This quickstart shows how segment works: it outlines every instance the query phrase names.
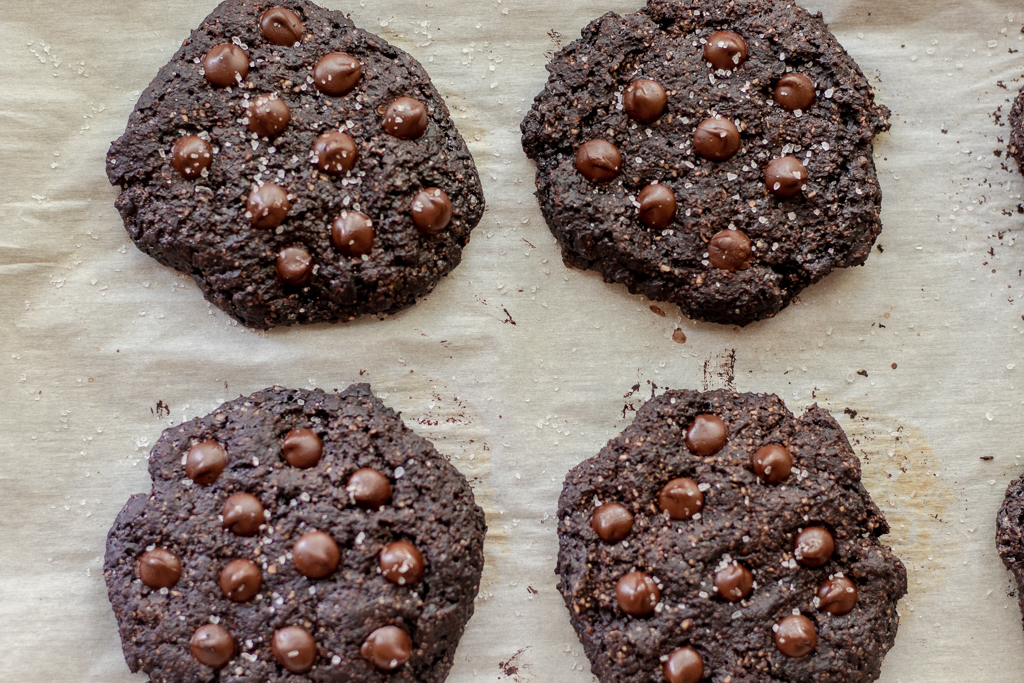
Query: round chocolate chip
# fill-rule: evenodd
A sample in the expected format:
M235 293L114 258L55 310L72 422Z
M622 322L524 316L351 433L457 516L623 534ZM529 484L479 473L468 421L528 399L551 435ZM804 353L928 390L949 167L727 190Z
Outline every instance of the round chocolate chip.
M425 132L429 122L427 108L422 102L410 97L400 97L389 105L384 115L382 126L387 133L402 140L412 140L420 137Z
M716 591L721 597L729 602L738 602L749 596L753 587L753 576L749 569L733 561L717 571L715 577L714 584Z
M653 229L663 229L668 227L672 222L675 216L677 208L676 198L672 190L666 185L659 183L652 183L644 188L639 194L637 200L640 205L638 211L641 222Z
M246 115L249 120L248 129L259 136L271 138L278 136L287 126L290 121L290 110L286 103L275 94L259 96L248 106Z
M247 537L257 534L261 525L265 522L264 509L259 499L249 493L236 493L227 498L222 509L223 526L236 535Z
M670 519L683 521L688 520L703 509L704 497L697 484L692 478L678 478L670 481L662 488L658 495L659 508L664 512L668 512Z
M805 567L812 568L821 567L829 561L834 551L834 539L828 530L819 526L812 526L804 529L798 536L795 543L794 556L798 563Z
M387 477L375 470L368 468L355 471L348 480L346 490L351 498L358 507L369 510L375 510L386 504L391 499L392 489Z
M277 6L267 9L261 16L259 24L261 33L271 44L281 46L292 46L300 40L303 33L303 23L297 14L283 6Z
M228 563L221 572L219 579L219 585L224 595L229 599L235 602L246 602L257 595L262 584L262 574L259 566L250 560L244 559L235 559Z
M591 527L602 541L613 545L626 538L632 530L634 517L626 507L618 503L606 503L595 510L591 519Z
M340 559L340 554L337 544L328 534L314 530L303 535L295 543L292 550L293 561L298 571L306 577L317 579L326 577L337 569Z
M752 464L755 472L762 482L772 484L778 484L790 477L793 461L792 454L783 446L776 444L771 444L758 449L752 456Z
M190 650L193 657L200 663L214 669L219 669L229 662L235 655L236 645L233 636L223 627L216 624L205 624L196 630L190 640Z
M577 170L587 179L592 182L606 182L612 180L620 174L622 165L622 156L617 147L608 141L601 139L594 139L583 144L577 151L575 163Z
M152 589L171 588L176 585L182 574L182 565L180 559L172 552L164 548L156 548L144 553L139 559L139 575L141 582Z
M282 451L285 461L292 466L302 469L313 467L320 461L323 451L323 443L319 436L312 430L304 428L299 428L290 430L285 436L282 443Z
M747 59L747 45L743 37L732 31L719 31L714 33L708 38L703 50L704 58L715 70L733 71Z
M216 482L228 465L228 458L224 447L215 441L210 440L193 445L187 453L185 467L186 476L201 487L209 486Z
M817 647L817 634L813 623L804 615L790 615L773 626L775 644L781 653L788 657L795 658L802 657L812 652Z
M277 662L288 671L295 673L303 673L311 669L317 657L317 647L314 638L306 629L296 626L290 626L277 630L274 634L272 641L272 651Z
M346 53L329 53L320 59L313 69L314 83L319 91L329 96L341 96L351 91L358 83L362 74L362 66L357 59Z
M283 222L291 208L291 204L284 188L277 185L268 183L253 189L249 196L246 208L250 215L250 221L253 226L258 228L269 229L275 228Z
M749 238L742 231L727 229L715 234L709 242L708 247L708 261L714 267L722 270L733 271L741 271L749 268L752 251L752 244Z
M782 77L777 83L774 89L773 97L776 103L789 111L806 110L815 102L816 96L814 83L808 76L797 72L792 72Z
M279 280L287 285L302 286L308 283L311 277L313 269L313 260L311 254L305 249L301 247L287 247L279 252L276 264L276 273Z
M401 629L396 626L388 625L377 629L370 634L362 645L360 651L361 655L379 669L385 671L392 671L406 662L411 657L413 644L409 636Z
M771 161L765 169L765 181L767 189L772 193L783 198L793 197L801 192L807 184L808 172L801 162L792 156L784 156Z
M208 168L212 161L212 148L206 141L196 135L189 135L176 140L171 150L171 163L175 170L185 179L193 179L200 176L204 170Z
M665 88L657 82L649 79L637 79L632 82L623 93L622 100L623 108L628 116L637 121L644 123L651 123L659 118L665 110L667 99L667 94Z
M357 147L354 141L349 135L336 131L328 131L318 137L314 143L313 150L317 160L317 167L325 173L335 175L345 173L353 169L359 156Z
M707 457L713 455L723 448L727 441L728 435L728 429L724 422L716 415L702 414L696 416L686 433L685 444L690 451L698 455Z
M617 582L615 591L618 604L623 611L632 616L638 617L647 615L653 612L660 599L660 592L653 579L644 572L635 571L623 575Z
M704 665L701 655L693 648L688 646L674 650L663 663L663 674L667 683L698 683L704 675Z
M714 161L724 161L734 156L739 149L741 140L739 132L734 123L726 118L714 117L703 120L696 128L693 139L694 149L703 158Z
M421 234L428 235L434 235L439 233L447 227L453 216L453 205L448 195L442 190L438 188L427 188L417 192L410 205L410 211L414 225Z
M844 576L834 576L822 583L817 592L817 605L819 609L836 616L844 615L852 611L858 602L858 592L855 583Z
M201 59L206 80L212 84L221 87L232 86L244 80L248 73L249 65L249 57L245 50L232 43L221 43L210 48Z
M384 547L379 554L379 566L384 577L393 583L401 586L414 585L421 580L425 571L425 559L418 549L407 541L395 541Z
M331 238L335 248L344 255L350 257L359 257L369 253L372 249L375 234L372 221L366 214L354 211L342 211L340 215L332 224Z

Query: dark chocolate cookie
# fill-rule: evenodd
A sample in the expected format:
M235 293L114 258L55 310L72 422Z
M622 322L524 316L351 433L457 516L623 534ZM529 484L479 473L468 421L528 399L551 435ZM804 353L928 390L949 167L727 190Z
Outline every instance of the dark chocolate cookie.
M996 543L998 551L1005 565L1012 573L1018 588L1017 593L1022 614L1024 617L1024 474L1010 483L1007 488L1004 500L997 517Z
M1020 168L1024 171L1024 89L1018 95L1012 106L1009 117L1010 128L1011 128L1008 145L1008 149L1011 156L1016 159Z
M609 13L584 28L581 38L559 51L548 65L549 80L522 123L524 151L537 163L536 185L541 208L569 266L599 270L606 281L624 283L631 292L678 304L686 315L700 320L741 325L775 315L806 287L837 268L863 264L881 228L879 210L881 195L872 157L872 136L888 128L888 109L877 104L862 72L829 32L822 19L789 2L754 0L727 3L714 0L650 0L646 8L625 16Z
M775 395L717 392L669 391L640 407L633 424L598 453L568 472L559 503L559 587L595 674L604 683L813 681L849 683L877 680L884 654L892 647L898 626L897 602L906 592L906 568L879 539L890 528L860 481L860 464L838 423L817 405L797 419Z
M122 189L115 203L136 246L164 264L191 274L208 300L248 326L262 328L299 323L345 321L366 313L392 313L413 304L461 261L461 253L484 210L482 190L472 157L423 67L407 53L358 28L340 11L329 11L303 0L261 1L226 0L209 15L142 94L123 136L113 143L107 157L107 178Z
M483 565L484 517L465 478L424 440L414 434L363 385L353 385L340 394L273 388L224 404L211 414L166 430L153 448L149 462L153 492L131 497L108 534L104 573L129 669L148 673L153 683L334 682L441 682L448 676L458 641L473 610Z

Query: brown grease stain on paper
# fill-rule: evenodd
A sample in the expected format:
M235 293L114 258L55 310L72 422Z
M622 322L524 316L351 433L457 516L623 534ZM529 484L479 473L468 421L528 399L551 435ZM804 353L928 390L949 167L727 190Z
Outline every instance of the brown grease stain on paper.
M862 480L875 502L883 512L891 528L890 534L882 539L905 564L908 576L908 604L913 612L912 599L922 593L935 591L945 583L947 568L953 559L952 529L948 517L952 515L956 498L953 486L946 478L934 452L918 428L877 412L871 407L858 404L847 408L844 415L834 410L862 464Z

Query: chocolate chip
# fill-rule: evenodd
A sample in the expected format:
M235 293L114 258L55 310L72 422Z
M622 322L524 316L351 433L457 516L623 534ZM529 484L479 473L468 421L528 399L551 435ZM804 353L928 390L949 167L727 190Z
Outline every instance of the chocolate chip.
M808 172L801 162L792 156L784 156L771 161L765 169L765 181L767 189L774 194L784 198L788 198L800 193L805 187L808 177Z
M738 602L749 596L753 587L753 576L750 570L734 561L717 571L714 582L715 589L720 596L729 602Z
M257 595L262 584L262 574L260 569L252 560L242 559L235 559L228 563L221 572L219 579L219 585L224 595L229 599L235 602L246 602Z
M346 491L357 506L363 509L374 510L378 509L390 500L392 493L390 482L384 475L374 469L364 468L353 473L347 483Z
M260 526L265 523L264 509L259 499L249 493L236 493L227 498L222 509L223 526L236 535L247 537L255 535L259 530Z
M724 161L735 155L739 148L741 140L739 132L735 125L730 120L719 117L704 119L696 128L693 139L694 149L703 158L715 161Z
M834 551L834 539L828 530L819 526L812 526L804 529L798 536L795 543L794 556L798 563L805 567L812 568L821 567L829 561Z
M212 148L206 141L195 135L183 136L174 142L171 153L171 162L173 167L183 178L192 179L200 176L204 170L208 168L212 161Z
M156 548L144 553L139 560L139 575L141 582L152 589L171 588L176 585L182 575L182 565L180 559L172 552L164 548Z
M817 634L813 623L804 615L790 615L779 622L773 627L775 644L781 653L788 657L795 658L802 657L812 652L817 647Z
M747 46L744 38L735 32L727 31L719 31L714 33L708 38L703 50L704 60L717 70L731 71L735 69L747 59Z
M846 577L839 576L830 578L821 584L817 592L817 605L819 609L836 616L844 615L852 611L858 602L858 592L855 583Z
M670 481L662 488L658 495L659 508L664 512L668 512L670 519L686 521L703 509L704 497L696 482L689 478L678 478Z
M295 673L303 673L311 669L317 658L317 647L314 638L306 629L296 626L290 626L277 630L274 634L272 642L272 651L277 662L288 671Z
M316 85L316 89L327 95L338 97L350 91L359 81L362 76L362 66L356 58L344 52L332 52L323 56L313 68L313 81Z
M384 671L392 671L408 661L412 653L412 642L409 636L401 629L396 626L389 625L377 629L370 634L361 646L360 652L363 657L373 663L375 667Z
M278 279L284 283L295 286L302 286L308 283L311 277L313 268L313 259L309 252L301 247L287 247L279 253L276 263L276 271Z
M275 228L283 222L291 208L285 189L277 185L268 183L253 189L249 196L246 208L250 215L250 221L253 226L258 228L269 229Z
M248 73L249 65L249 57L245 50L232 43L221 43L210 48L202 58L202 63L206 80L214 85L223 87L232 86L244 80Z
M210 440L193 445L187 453L185 467L186 476L201 487L209 486L216 482L228 464L227 454L223 446L215 441Z
M328 534L322 532L314 531L302 535L295 543L292 550L293 561L298 571L306 577L317 579L326 577L337 569L340 559L340 554L337 544Z
M674 650L663 663L663 675L667 683L697 683L703 678L704 666L701 655L693 648L688 646Z
M815 102L816 96L814 83L808 76L797 72L792 72L783 76L777 83L774 89L773 97L776 103L789 111L806 110Z
M205 624L196 630L190 640L190 650L193 657L200 663L214 669L219 669L229 662L235 655L236 645L233 636L223 627L216 624Z
M749 238L742 231L727 229L714 234L708 245L708 261L714 267L722 270L737 271L749 269L752 250L752 244Z
M423 556L417 548L407 541L395 541L384 547L379 554L379 566L384 577L393 583L401 586L414 585L422 579L425 569L425 561Z
M313 467L320 461L323 451L323 443L319 436L312 430L304 428L297 428L289 431L285 436L282 442L282 451L285 461L292 466L302 469Z
M287 126L290 121L290 110L286 103L275 94L257 97L247 108L246 115L249 120L248 129L259 136L271 138L278 136Z
M417 192L410 205L410 211L414 225L421 234L428 235L434 235L440 233L451 221L453 214L453 207L449 196L442 190L438 188L427 188Z
M701 456L710 456L715 454L726 444L728 436L728 429L724 422L716 415L702 414L696 416L686 433L685 444L690 451Z
M352 170L358 158L358 149L354 141L349 135L336 131L329 131L319 136L314 143L313 151L317 159L317 166L323 172L334 175L345 173Z
M591 182L607 182L618 176L622 166L622 157L617 147L608 141L601 139L594 139L583 144L577 151L575 164L578 171Z
M649 79L637 79L630 84L624 92L622 98L623 110L633 119L642 123L651 123L659 118L665 110L667 99L667 94L665 88L657 82Z
M332 224L331 238L335 248L344 255L350 257L359 257L371 252L375 235L372 220L364 213L353 211L342 211L340 215Z
M653 579L644 572L635 571L623 575L617 582L615 591L618 604L623 611L632 616L638 617L647 615L653 612L660 598L660 592Z
M671 224L676 214L677 204L673 191L666 185L659 183L652 183L644 188L639 194L637 200L640 205L638 211L641 222L653 229L664 229Z
M277 6L267 9L261 16L259 24L261 33L271 44L281 46L292 46L300 40L303 33L303 23L297 14L283 6Z
M632 529L634 521L634 515L624 506L617 503L606 503L595 510L591 519L591 527L602 541L613 545L626 538Z
M788 449L778 444L771 444L758 449L752 456L752 464L755 472L763 483L778 484L790 477L793 461L792 455Z
M362 74L362 67L359 61L351 55L344 53L329 53L318 61L313 70L314 83L319 91L329 96L341 96L351 91L358 83Z
M429 120L426 106L418 100L408 97L400 97L389 105L384 115L382 126L387 133L402 140L412 140L421 136L428 126Z

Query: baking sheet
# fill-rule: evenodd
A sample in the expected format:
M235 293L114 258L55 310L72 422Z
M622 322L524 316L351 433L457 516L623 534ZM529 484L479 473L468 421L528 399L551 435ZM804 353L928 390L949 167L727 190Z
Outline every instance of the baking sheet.
M994 518L1007 482L1022 470L1022 276L1024 255L1014 243L1021 221L1024 180L1004 156L1005 116L1021 82L1024 8L1008 0L809 0L876 86L878 99L893 110L892 130L875 141L885 227L867 266L832 275L775 318L740 329L688 322L673 306L652 303L562 264L532 195L533 169L519 147L518 123L545 81L549 54L604 11L635 11L640 1L445 0L324 2L417 57L431 73L477 161L489 206L459 268L419 305L390 319L252 333L207 304L190 280L144 256L127 240L103 171L106 146L122 132L136 98L188 34L216 4L213 0L39 0L4 4L0 35L0 313L0 415L5 429L0 454L0 681L119 682L146 680L128 673L101 575L105 533L129 494L149 489L145 455L165 427L210 411L220 402L274 384L332 389L365 380L470 478L489 523L482 590L449 681L594 681L555 588L555 506L564 473L622 429L654 387L734 386L741 391L776 391L796 412L817 401L839 418L863 460L865 482L894 528L888 540L907 566L911 592L900 604L901 628L881 681L1022 681L1024 638L1011 583L993 548Z

